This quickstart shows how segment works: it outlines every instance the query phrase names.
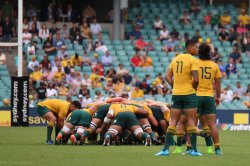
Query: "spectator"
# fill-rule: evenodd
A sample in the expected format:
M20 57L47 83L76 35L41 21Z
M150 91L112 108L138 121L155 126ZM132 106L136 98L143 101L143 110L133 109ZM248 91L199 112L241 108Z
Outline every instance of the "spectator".
M82 23L84 24L80 26L80 28L81 34L84 39L88 39L91 38L91 31L87 23L85 22L86 23Z
M221 15L220 20L220 25L225 28L229 26L231 23L231 18L228 12L229 11L225 11L223 15Z
M228 56L234 60L234 62L238 64L239 63L241 63L242 58L241 54L238 50L237 47L234 46L233 48L233 52Z
M60 32L60 36L64 39L69 39L69 34L70 36L69 28L68 30L67 24L64 24L63 27Z
M27 13L27 17L28 16L30 20L35 16L37 16L37 9L31 4L30 3L29 8L26 13Z
M62 46L61 47L57 52L57 57L60 59L64 59L65 55L69 55L68 51L65 50L68 48L64 45Z
M77 53L71 57L71 60L73 64L73 66L82 66L83 63L81 55L80 57L78 53Z
M35 71L35 66L39 66L39 62L37 61L35 56L32 56L32 59L28 64L27 68L29 72L31 72Z
M156 31L157 34L158 32L158 31L163 29L163 23L159 16L156 16L153 26L153 27Z
M249 56L250 50L250 37L247 38L246 51L246 56Z
M96 52L100 52L104 53L108 50L106 46L107 45L101 45L100 42L96 41L95 44L95 50Z
M163 87L164 82L165 82L163 77L162 74L163 73L158 73L158 74L155 80L154 81L158 87Z
M32 39L35 40L41 40L41 38L39 38L38 34L39 36L39 30L37 29L35 24L32 24L31 26L31 30L30 28L29 32L32 36ZM25 26L24 25L24 27L25 27Z
M45 18L44 19L48 21L53 21L54 19L54 12L53 3L49 3L47 8L46 8L44 12L44 16ZM59 13L57 13L58 15L56 16L60 16Z
M113 91L113 85L112 78L108 78L104 79L106 80L104 89L106 93L109 92Z
M61 66L56 67L59 68L57 69L59 70L54 73L54 77L53 78L58 81L62 81L64 74L64 73Z
M42 24L42 26L40 30L39 31L39 37L44 40L48 38L49 36L49 29L47 29L46 24Z
M200 31L198 30L196 30L195 34L192 39L197 41L201 38L200 33Z
M46 99L47 98L46 85L42 82L40 82L40 86L36 89L36 99L39 103L40 102Z
M51 69L52 68L45 69L47 68L43 68L43 73L42 71L43 77L42 75L44 84L48 85L47 84L47 81L52 81L53 75Z
M171 52L175 50L175 44L176 46L175 41L175 40L171 38L168 40L163 41L163 46L164 44L163 49L163 51L167 52Z
M117 74L116 76L116 71L113 67L112 65L106 72L106 73L105 77L108 78L112 78L110 79L116 80Z
M125 85L122 79L120 78L119 77L114 85L113 83L113 87L115 94L116 94L120 96L121 95L123 90L125 87Z
M136 84L133 90L132 89L131 97L132 99L143 98L144 96L144 92L139 88L139 84Z
M48 98L53 97L51 96L57 97L58 95L58 93L56 89L55 90L55 85L51 83L50 83L46 91Z
M100 90L97 90L95 91L94 102L102 101L106 100L105 99L102 95Z
M38 49L36 45L37 45L37 41L33 41L31 45L28 46L27 51L27 55L36 55L36 53L37 49Z
M153 95L154 96L160 94L162 95L162 89L158 87L156 82L153 82L152 84L152 88L151 86L149 94Z
M83 66L91 66L91 60L88 56L87 50L86 52L85 50L83 56L82 60Z
M60 49L64 44L65 46L65 42L63 38L61 37L60 33L59 29L53 37L53 47L57 49Z
M90 94L90 90L88 88L87 84L82 84L80 91L79 89L79 94L84 95L82 96L87 96L85 95Z
M125 85L130 85L132 83L133 79L131 75L130 75L128 71L125 71L124 76L123 74L123 78Z
M2 30L3 42L10 42L12 37L15 37L16 35L15 30L11 22L10 21L8 16L7 15L4 19L3 23L2 24Z
M144 50L144 49L147 45L148 44L144 41L142 36L140 36L140 37L135 43L135 49L138 50Z
M140 56L140 51L137 51L135 55L131 58L131 64L133 68L138 67L140 67L142 62L142 60Z
M6 65L6 57L4 53L3 54L1 47L0 50L0 65Z
M221 101L224 102L231 102L233 99L233 91L232 91L230 86L228 84L227 86L222 92L221 97Z
M211 12L208 12L204 17L204 19L203 20L205 25L210 25L211 23L212 16Z
M250 22L250 18L248 14L247 16L245 9L243 9L242 8L241 13L238 17L239 22L248 27Z
M82 105L83 107L87 107L89 103L90 104L93 102L91 96L90 98L90 94L87 93L85 96L84 98L83 96ZM79 99L81 96L83 95L79 95Z
M173 28L173 32L172 30L170 33L171 38L175 41L179 40L179 33L176 28Z
M219 35L219 39L221 42L226 41L228 41L229 35L227 31L226 33L226 28L222 27L220 32Z
M80 87L82 83L82 81L81 77L80 72L77 71L75 74L75 76L71 84L73 86Z
M68 80L68 75L71 73L72 69L74 73L74 67L69 60L67 63L67 66L64 67L64 71L66 75L67 73L66 80ZM71 82L72 82L72 81L71 80Z
M66 54L65 53L64 58L61 62L61 65L63 68L67 66L68 63L72 64L70 65L73 66L73 64L71 60L70 58L69 60L69 56Z
M217 63L220 59L221 57L222 59L222 55L218 52L218 48L215 48L213 53L212 51L211 61L212 60Z
M144 27L144 21L141 14L138 14L136 20L134 22L134 26L135 26L140 29L143 29Z
M218 63L217 63L221 73L223 79L224 77L224 79L227 78L226 71L226 66L224 65L222 60L218 60Z
M32 26L33 23L37 29L40 30L41 26L40 22L36 20L38 19L36 18L38 17L34 16L33 15L32 20L29 24L29 30L31 30Z
M85 50L89 51L93 51L94 46L93 45L91 37L90 39L89 37L88 42L86 47L87 49Z
M184 11L183 15L180 17L180 23L184 25L191 24L192 23L190 17L191 16L189 16L187 11Z
M160 37L158 38L162 41L161 42L165 40L168 40L169 38L169 32L166 27L167 26L163 26L163 28L160 32Z
M90 26L90 30L92 35L97 35L98 33L102 32L102 28L100 24L98 23L97 22L97 18L93 18L92 24Z
M71 86L71 89L69 91L69 96L78 96L78 92L76 86Z
M123 75L127 72L129 71L125 68L124 69L124 65L121 63L118 65L117 74L122 75Z
M39 69L39 65L35 65L34 67L34 71L30 74L30 78L32 81L33 89L35 89L37 81L43 80L42 79L42 73Z
M237 80L236 87L233 91L234 92L234 96L233 100L240 100L241 98L244 94L246 90L244 90L246 89L242 87L240 82L238 81Z
M85 85L87 85L87 87L91 87L91 81L89 77L88 78L88 74L84 73L83 76L82 82L82 86Z
M237 39L238 35L234 28L231 28L230 31L228 39L231 43L231 44L235 43L236 39Z
M146 47L144 49L146 52L147 53L151 51L154 51L155 49L155 48L152 41L151 41L149 42L148 42Z
M69 92L69 88L68 87L69 85L63 82L62 83L61 81L60 86L58 89L58 96L68 96Z
M72 69L72 65L71 67L69 62L68 65L64 68L64 72L67 74L66 77L66 82L70 84L70 86L75 78L75 71L73 67Z
M99 63L100 60L97 53L95 51L93 58L92 56L91 63L92 67L96 65L98 61Z
M56 11L53 13L56 13L55 18L54 16L55 20L64 21L63 10L63 6L61 3L57 5L57 9L53 9Z
M52 33L52 36L56 34L56 32L60 29L58 29L55 21L54 23L53 21L52 26L49 30L50 33Z
M2 19L6 18L7 16L12 22L12 20L14 16L14 11L13 7L9 2L9 0L5 0L4 3L3 5L2 3L1 9L1 13ZM1 21L1 17L0 19Z
M78 27L77 23L73 23L72 26L72 28L70 28L69 33L69 37L74 44L74 41L78 41L79 42L75 44L80 44L83 42L78 40L82 40L82 37L80 33L80 29Z
M248 32L248 30L246 26L247 25L245 25L241 22L240 22L236 29L237 33L240 35ZM232 27L232 29L233 29L233 28Z
M236 74L237 73L236 68L236 66L233 58L229 58L229 62L226 66L226 73L228 78L230 74Z
M193 0L190 6L190 12L194 14L196 17L197 15L200 11L201 9L199 4L198 4L197 0Z
M102 63L98 61L96 65L94 65L93 69L92 69L94 73L96 73L100 76L104 76L104 68L102 64L100 64Z
M112 10L108 11L107 15L105 20L106 20L107 23L112 23L114 19L114 12L115 11Z
M48 56L49 55L45 54L42 61L40 63L42 67L42 68L46 68L47 69L51 68L51 64L49 58L48 60Z
M247 88L244 94L246 96L250 97L250 84L248 84Z
M133 30L128 33L128 36L130 40L132 40L139 39L142 35L138 27L135 26Z
M111 66L112 64L112 58L108 50L104 53L106 54L102 56L102 62L103 66Z
M152 58L148 56L145 52L142 52L142 56L141 67L146 68L153 68L153 63Z
M169 88L168 87L167 83L165 82L163 85L162 89L162 93L163 97L164 97L169 94L171 94L171 92Z
M93 8L89 3L85 9L84 9L82 13L82 17L84 17L88 19L91 19L96 17L96 12L94 8Z
M150 85L147 84L146 79L143 79L143 80L140 84L139 88L143 91L144 94L149 94L149 93L151 89Z
M72 5L73 4L68 4L67 9L66 13L67 11L67 21L70 22L75 22L76 20L76 12L73 10Z

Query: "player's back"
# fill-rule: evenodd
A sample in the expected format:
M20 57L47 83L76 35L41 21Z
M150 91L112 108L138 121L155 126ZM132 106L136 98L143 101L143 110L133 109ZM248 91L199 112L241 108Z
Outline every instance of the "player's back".
M123 112L130 112L135 113L135 112L137 108L136 106L131 105L117 104L113 104L110 106L110 110L111 108L114 112L114 116L116 116L118 113Z
M53 112L56 113L58 113L63 110L68 110L70 103L64 100L56 99L48 99L44 101L38 103L38 105L43 106L47 108Z
M198 60L198 65L199 71L198 69L199 77L199 84L197 90L197 96L209 96L214 97L213 84L215 78L220 78L221 76L221 74L217 64L210 60Z
M192 71L194 70L198 70L197 67L197 59L192 56L191 54L185 53L179 55L173 59L169 67L170 68L173 70L173 77L174 81L173 90L173 95L186 95L193 94L195 93L195 89L193 88L192 79Z

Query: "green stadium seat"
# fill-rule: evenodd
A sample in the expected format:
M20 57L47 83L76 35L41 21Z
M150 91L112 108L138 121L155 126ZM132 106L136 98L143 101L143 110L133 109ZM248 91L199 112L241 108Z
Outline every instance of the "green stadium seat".
M126 52L124 51L117 51L116 53L117 57L122 57L126 56Z
M134 46L132 45L125 45L124 48L125 51L133 51L134 50Z
M119 51L123 50L123 46L121 45L114 45L114 49L117 51Z

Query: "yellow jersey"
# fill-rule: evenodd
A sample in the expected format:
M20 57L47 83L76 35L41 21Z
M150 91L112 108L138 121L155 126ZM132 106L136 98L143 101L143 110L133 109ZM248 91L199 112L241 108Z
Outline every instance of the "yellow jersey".
M207 96L214 97L213 84L214 79L217 78L221 78L221 74L219 68L217 64L210 60L198 60L198 66L199 68L198 72L199 78L199 84L197 90L197 96Z
M132 91L131 96L133 98L140 98L144 97L144 92L140 89L137 90L139 91L134 90Z
M150 110L150 106L149 108L148 105L134 100L130 100L131 104L135 104L135 107L137 105L141 106L144 110L148 112L148 115L153 115L153 113L151 109Z
M250 22L250 17L247 15L239 15L238 20L244 24L244 25L248 25Z
M75 56L75 55L71 57L71 62L72 62L74 66L80 66L82 62L82 57L80 56L79 55L77 60Z
M38 81L42 79L42 74L43 76L42 72L38 71L35 71L31 73L30 78L31 78L36 81Z
M152 67L153 66L153 62L151 57L146 57L146 59L143 59L141 65L143 67Z
M220 18L220 19L222 25L229 24L230 24L231 20L231 17L229 16L223 16L223 14Z
M164 119L165 119L168 123L170 119L170 110L163 112Z
M66 116L68 113L69 108L70 104L69 102L63 100L55 99L47 99L47 100L40 102L36 105L40 106L45 107L51 111L52 112L56 114L61 118L66 118Z
M173 70L173 77L174 81L173 88L173 95L186 95L193 94L195 93L195 89L193 87L192 74L191 72L196 70L197 72L198 68L197 63L197 59L190 54L186 53L179 55L173 59L169 67L169 69Z
M117 104L112 104L109 109L110 110L114 113L114 117L116 117L118 113L123 112L129 112L136 113L136 110L139 109L135 106L131 105Z

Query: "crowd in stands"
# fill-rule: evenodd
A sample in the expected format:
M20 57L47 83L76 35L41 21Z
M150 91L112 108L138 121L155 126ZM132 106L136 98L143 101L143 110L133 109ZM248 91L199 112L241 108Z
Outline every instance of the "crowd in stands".
M145 96L169 96L172 92L164 78L164 73L157 73L156 78L152 78L149 73L142 79L131 74L129 69L125 67L122 60L117 68L113 67L114 58L103 39L103 30L96 17L97 15L95 9L89 5L83 10L81 15L75 11L70 3L65 9L59 4L56 5L52 3L43 12L45 20L52 22L51 28L38 20L36 9L31 5L25 14L23 22L23 43L27 48L24 53L30 60L27 65L27 69L30 75L30 80L31 100L37 101L55 97L64 98L68 100L72 97L79 98L83 106L94 101L104 100L107 96L124 96L132 99L141 98ZM243 8L234 22L227 10L221 15L209 12L205 15L202 21L202 26L209 26L216 32L218 40L222 43L228 43L231 49L227 55L221 53L216 44L209 38L202 38L199 29L194 29L195 33L192 37L188 32L181 35L177 28L172 28L170 24L165 24L159 15L155 16L155 20L152 20L151 26L156 31L157 37L153 40L158 40L161 44L161 49L168 57L170 52L176 52L176 57L179 51L183 51L185 40L192 38L200 42L206 42L214 45L214 51L211 56L213 61L217 63L222 73L223 79L227 79L232 75L237 75L239 78L240 73L237 68L238 64L242 64L242 56L249 56L250 46L250 17ZM140 68L151 71L155 65L150 52L155 51L156 47L152 41L145 40L142 32L146 25L142 14L138 13L135 19L131 21L133 29L126 34L128 39L134 47L135 53L129 60L133 72ZM0 25L0 35L4 41L9 41L11 37L16 36L15 29L11 21L13 17L13 9L6 0L1 13L2 22ZM250 83L247 88L242 87L239 81L232 91L230 85L222 90L222 101L227 102L238 100L243 96L250 96ZM182 12L177 23L182 26L192 25L191 16L198 17L202 8L196 0L193 0L188 9ZM6 57L0 49L0 65L5 64ZM64 24L62 28L58 28L56 21L66 21L72 24ZM113 13L111 10L108 19L112 22ZM71 54L72 47L80 49ZM222 61L224 56L228 57L228 62ZM37 56L41 52L44 54L42 59Z

